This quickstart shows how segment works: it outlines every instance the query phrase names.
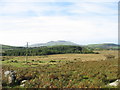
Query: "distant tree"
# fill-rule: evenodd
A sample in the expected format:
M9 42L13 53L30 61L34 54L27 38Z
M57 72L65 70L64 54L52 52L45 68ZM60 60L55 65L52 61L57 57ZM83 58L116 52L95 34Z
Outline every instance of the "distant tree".
M28 54L29 56L44 55L58 54L73 53L95 53L93 51L84 47L78 46L63 45L59 45L61 46L51 46L45 47L47 46L35 48L29 48L28 50ZM3 53L3 55L4 55L7 56L5 55L10 56L25 56L26 54L26 50L24 49L14 49L12 50L8 50Z

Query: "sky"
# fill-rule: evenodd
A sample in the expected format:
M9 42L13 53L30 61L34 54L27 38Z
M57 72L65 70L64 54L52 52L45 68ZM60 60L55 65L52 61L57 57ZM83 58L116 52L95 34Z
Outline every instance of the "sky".
M28 44L43 43L53 41L61 40L70 41L81 45L101 43L118 43L118 0L0 0L0 44L10 45L17 46L23 46L28 42L30 43Z

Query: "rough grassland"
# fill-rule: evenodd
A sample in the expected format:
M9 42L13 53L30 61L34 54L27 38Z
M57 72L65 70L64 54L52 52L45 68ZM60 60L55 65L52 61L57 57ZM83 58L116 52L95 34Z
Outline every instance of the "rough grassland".
M20 88L21 81L23 80L27 80L27 82L25 84L25 88L108 88L107 84L117 79L118 73L117 74L118 66L118 52L116 51L99 51L100 54L61 54L57 55L37 56L29 56L28 59L27 63L25 63L25 57L23 56L18 57L10 56L3 57L3 62L2 60L3 68L3 73L7 70L14 70L18 73L16 73L16 77L17 77L14 85L13 86L9 86L6 79L3 74L3 83L2 81L3 87L14 87ZM113 58L107 58L106 55L110 56L111 55L116 56Z

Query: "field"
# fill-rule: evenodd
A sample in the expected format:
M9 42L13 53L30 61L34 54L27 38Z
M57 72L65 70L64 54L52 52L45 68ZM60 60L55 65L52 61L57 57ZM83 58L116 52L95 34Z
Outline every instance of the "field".
M118 51L116 50L105 50L103 51L95 51L100 53L98 54L61 54L53 55L33 56L27 56L29 57L21 56L3 56L2 59L2 65L3 73L8 70L12 70L16 71L16 80L14 84L10 86L7 81L7 80L4 76L2 77L3 79L2 83L3 87L23 88L23 87L20 87L21 83L21 81L26 80L27 80L24 85L24 87L25 88L115 88L113 87L109 87L106 85L113 81L115 81L118 77ZM27 61L26 63L26 59L27 57Z

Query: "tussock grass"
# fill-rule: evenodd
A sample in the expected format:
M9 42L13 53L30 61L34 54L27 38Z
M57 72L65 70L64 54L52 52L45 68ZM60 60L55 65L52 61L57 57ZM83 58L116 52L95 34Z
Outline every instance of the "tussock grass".
M117 51L100 51L100 54L60 54L56 55L40 56L29 56L28 58L28 62L30 62L26 64L25 61L25 57L22 56L18 57L9 57L9 60L7 56L6 58L8 59L4 61L2 61L3 65L3 73L7 70L14 70L17 72L16 77L17 77L16 82L16 83L13 87L12 85L13 88L17 87L20 88L20 81L26 79L27 79L27 82L25 84L25 88L110 88L105 86L112 81L117 79L118 72L118 67ZM115 58L113 58L110 60L105 59L105 56L103 56L107 54L110 54L115 56ZM8 87L7 82L3 74L3 87ZM19 63L13 62L8 62L12 60L17 60L18 62Z

